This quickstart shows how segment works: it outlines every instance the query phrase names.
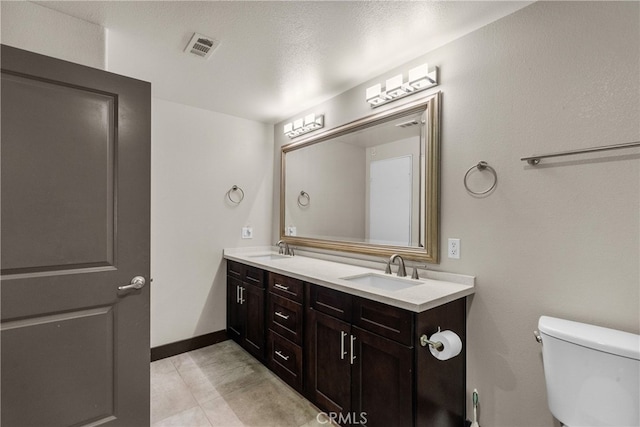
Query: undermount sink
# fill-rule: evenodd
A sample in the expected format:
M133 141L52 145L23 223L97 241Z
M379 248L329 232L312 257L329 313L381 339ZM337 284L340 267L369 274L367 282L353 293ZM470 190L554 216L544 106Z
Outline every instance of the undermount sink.
M359 275L341 278L344 280L354 283L389 291L395 291L404 289L415 286L424 284L424 282L412 279L399 278L399 277L374 273L368 273Z
M277 254L263 254L261 255L253 255L248 257L256 260L269 261L284 259L287 258L292 258L289 256Z

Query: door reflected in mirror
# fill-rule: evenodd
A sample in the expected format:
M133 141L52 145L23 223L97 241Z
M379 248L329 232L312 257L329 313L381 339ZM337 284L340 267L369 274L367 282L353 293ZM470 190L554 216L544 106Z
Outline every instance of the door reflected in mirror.
M401 252L406 258L437 262L438 164L438 94L428 98L388 110L289 145L282 147L281 220L281 238L293 244L371 254L388 255Z

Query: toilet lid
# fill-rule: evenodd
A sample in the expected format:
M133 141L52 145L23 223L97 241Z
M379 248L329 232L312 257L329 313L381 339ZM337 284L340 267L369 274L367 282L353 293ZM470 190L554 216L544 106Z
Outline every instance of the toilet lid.
M546 316L541 316L539 320L538 327L540 333L583 346L608 353L633 359L640 360L640 335L583 323Z

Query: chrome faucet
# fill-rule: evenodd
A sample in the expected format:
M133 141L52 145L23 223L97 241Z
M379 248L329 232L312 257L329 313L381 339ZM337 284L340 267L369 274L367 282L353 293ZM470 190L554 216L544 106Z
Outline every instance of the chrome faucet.
M385 270L385 274L392 274L391 268L391 264L393 264L397 258L399 261L399 266L397 274L398 277L406 277L406 273L405 264L403 258L398 254L393 254L389 259L386 266Z
M276 243L276 247L277 245L279 249L279 254L294 256L294 253L293 248L290 248L287 242L283 241L284 240L280 240Z

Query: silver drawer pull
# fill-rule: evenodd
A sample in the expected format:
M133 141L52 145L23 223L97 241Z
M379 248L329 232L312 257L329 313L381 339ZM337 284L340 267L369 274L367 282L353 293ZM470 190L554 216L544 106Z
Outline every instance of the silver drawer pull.
M277 312L276 310L275 315L285 320L288 320L290 316L289 315L285 315L282 313L278 311Z
M276 288L282 290L288 291L290 287L282 285L278 283L275 283L274 286Z
M346 337L347 333L343 331L341 331L341 359L344 360L344 357L347 353L344 348L344 338Z
M281 353L281 352L277 350L276 352L275 350L275 354L279 356L281 358L286 361L288 361L290 356L286 356Z

